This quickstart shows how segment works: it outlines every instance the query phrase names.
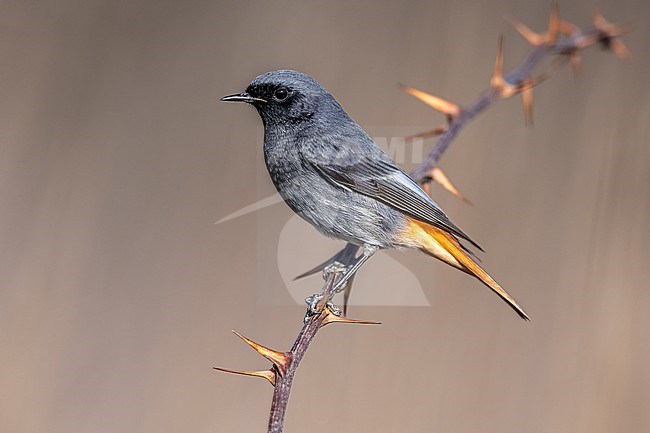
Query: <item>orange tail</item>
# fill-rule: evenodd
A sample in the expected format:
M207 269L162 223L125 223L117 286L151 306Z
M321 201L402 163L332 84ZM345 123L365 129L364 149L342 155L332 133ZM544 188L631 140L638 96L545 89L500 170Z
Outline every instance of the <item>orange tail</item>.
M486 271L481 268L463 248L455 237L431 225L415 220L409 220L408 235L411 240L421 245L421 249L425 252L445 262L474 276L480 280L491 289L513 308L524 320L531 320L525 312L518 304Z

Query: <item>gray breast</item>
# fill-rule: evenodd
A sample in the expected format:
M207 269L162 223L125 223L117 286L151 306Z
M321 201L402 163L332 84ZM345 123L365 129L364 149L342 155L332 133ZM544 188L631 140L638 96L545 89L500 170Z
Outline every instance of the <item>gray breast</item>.
M401 216L397 211L373 199L332 184L315 172L312 167L301 166L300 164L285 164L274 165L267 162L267 167L277 190L290 208L326 236L343 240L360 245L369 244L385 247L394 246L394 230L401 222Z

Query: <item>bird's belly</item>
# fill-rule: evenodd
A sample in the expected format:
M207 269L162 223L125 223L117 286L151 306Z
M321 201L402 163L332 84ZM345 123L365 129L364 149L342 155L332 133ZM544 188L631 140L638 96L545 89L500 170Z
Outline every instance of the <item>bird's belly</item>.
M396 233L403 225L403 216L393 209L371 198L331 184L315 173L292 177L276 184L278 191L290 208L326 236L347 241L358 245L369 244L384 248L396 246Z

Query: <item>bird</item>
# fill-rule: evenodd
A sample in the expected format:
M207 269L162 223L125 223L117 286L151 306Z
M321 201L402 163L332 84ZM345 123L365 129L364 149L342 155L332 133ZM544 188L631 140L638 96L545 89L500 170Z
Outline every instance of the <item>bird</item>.
M334 288L334 292L342 290L349 278L378 250L411 248L419 250L478 279L493 291L525 320L531 320L523 308L480 266L471 249L460 243L465 242L482 251L481 247L451 221L436 202L403 170L392 160L346 112L332 95L311 76L292 70L274 70L260 75L253 79L244 91L222 97L221 101L251 104L260 115L264 128L263 154L268 173L280 196L293 211L327 237L346 241L362 248L362 254L353 265L346 269Z

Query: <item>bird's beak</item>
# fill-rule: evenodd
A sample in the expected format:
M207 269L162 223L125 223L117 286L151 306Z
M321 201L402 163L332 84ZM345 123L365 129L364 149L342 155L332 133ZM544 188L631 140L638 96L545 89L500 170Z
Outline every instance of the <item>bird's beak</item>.
M265 99L254 97L245 92L224 96L219 100L226 102L236 102L255 103L255 102L268 103Z

